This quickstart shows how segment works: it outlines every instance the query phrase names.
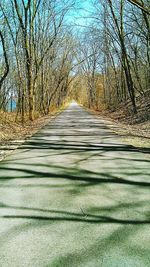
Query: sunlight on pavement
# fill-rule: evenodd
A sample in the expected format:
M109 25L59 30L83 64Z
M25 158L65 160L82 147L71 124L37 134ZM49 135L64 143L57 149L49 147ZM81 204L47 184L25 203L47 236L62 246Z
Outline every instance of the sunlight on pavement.
M77 102L75 102L74 100L70 102L72 103L69 104L69 106L74 107L78 106Z

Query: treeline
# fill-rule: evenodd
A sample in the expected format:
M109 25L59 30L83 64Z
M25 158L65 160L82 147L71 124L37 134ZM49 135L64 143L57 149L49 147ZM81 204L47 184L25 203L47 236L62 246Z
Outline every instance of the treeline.
M52 106L59 107L62 103L66 96L68 84L70 83L69 75L72 69L72 64L74 56L74 41L71 32L67 24L67 15L74 6L74 2L71 0L65 0L61 1L57 0L23 0L21 1L15 0L0 1L0 52L1 56L0 65L0 109L6 111L10 100L15 99L17 107L16 117L21 117L23 123L27 113L29 118L31 120L33 120L36 113L47 114Z
M129 1L125 0L115 1L107 0L103 1L96 1L90 14L88 14L89 24L85 28L80 39L78 55L79 55L80 60L85 59L83 63L80 66L79 72L80 82L76 80L76 86L83 88L78 91L83 91L84 97L80 97L76 89L76 97L82 102L92 108L99 109L103 104L108 108L115 108L122 103L130 102L132 107L132 113L138 113L137 100L140 96L145 98L148 102L147 96L148 97L150 89L150 7L150 2L147 0ZM97 99L99 93L101 100ZM103 95L102 92L102 86L103 88Z

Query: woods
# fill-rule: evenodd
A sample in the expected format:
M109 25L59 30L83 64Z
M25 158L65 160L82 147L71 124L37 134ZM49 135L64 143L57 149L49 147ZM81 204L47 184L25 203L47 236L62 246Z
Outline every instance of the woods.
M83 27L74 23L74 18L68 20L69 16L74 17L74 12L78 13L80 5L72 0L67 1L51 0L24 0L20 1L14 0L0 2L0 51L1 55L0 68L0 109L7 112L9 103L15 101L16 107L16 121L19 117L23 124L26 116L32 121L39 114L44 115L48 114L51 109L60 107L64 101L68 101L68 99L74 99L86 106L90 108L98 110L105 109L116 110L120 105L128 105L130 112L134 114L138 113L140 107L137 102L140 97L145 104L145 110L149 109L150 75L150 26L149 11L150 5L148 0L131 1L125 0L119 0L114 2L110 0L104 1L94 1L90 2L91 10L88 10L87 15L80 13L82 19ZM83 24L86 19L86 26Z
M90 15L90 21L88 26L83 32L86 39L86 43L81 44L81 55L83 52L83 45L86 49L85 61L88 67L92 66L92 70L85 70L85 66L82 65L82 75L86 77L88 73L88 80L93 79L94 75L99 77L100 80L99 85L103 84L103 95L100 102L105 104L108 109L116 109L120 103L124 104L128 102L132 103L131 112L136 113L138 112L139 107L137 107L137 98L141 97L145 97L145 102L149 100L150 80L150 53L149 49L150 45L149 16L149 1L127 1L123 0L114 2L110 0L106 1L95 1L94 9ZM91 86L88 82L86 88L89 100L88 107L93 106L91 92ZM95 97L94 104L96 109L100 108L97 104L97 97ZM96 95L96 89L94 85L92 87L92 94Z
M16 0L12 1L5 1L0 4L1 41L3 49L3 55L1 63L2 76L1 81L0 104L0 108L6 110L8 102L11 96L15 98L17 102L17 117L20 113L24 123L25 114L28 114L30 120L34 120L34 116L36 112L47 114L52 104L61 105L65 96L65 92L72 61L73 60L71 39L72 39L70 32L65 24L65 18L70 9L73 7L73 1L56 1L58 0L46 1L37 0L31 1L19 1ZM8 70L10 71L8 76Z

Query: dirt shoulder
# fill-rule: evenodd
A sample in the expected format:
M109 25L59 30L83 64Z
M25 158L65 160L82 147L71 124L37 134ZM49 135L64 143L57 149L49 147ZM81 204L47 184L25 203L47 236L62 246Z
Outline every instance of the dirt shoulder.
M120 135L123 141L136 147L140 149L144 148L142 149L146 150L147 148L147 152L150 152L150 120L148 120L144 122L137 123L136 120L132 120L132 124L130 119L129 121L128 118L122 118L121 116L119 117L113 112L95 112L93 113L99 116L105 120L109 126L116 134Z
M50 115L49 115L42 117L39 118L32 122L26 122L26 124L24 126L20 123L14 123L13 118L5 118L5 121L3 120L1 115L0 126L0 161L4 159L5 157L11 153L27 139L29 138L38 131L51 120L55 118L56 117L58 113L55 112Z

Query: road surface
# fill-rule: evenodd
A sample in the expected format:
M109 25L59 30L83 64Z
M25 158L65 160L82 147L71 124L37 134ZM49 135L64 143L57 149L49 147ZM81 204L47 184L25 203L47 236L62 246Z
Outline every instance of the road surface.
M72 104L47 125L4 160L0 164L0 267L105 267L150 267L150 196L149 192L150 186L150 163L147 155L138 151L134 148L121 142L120 138L109 129L104 121L89 113L80 107Z

